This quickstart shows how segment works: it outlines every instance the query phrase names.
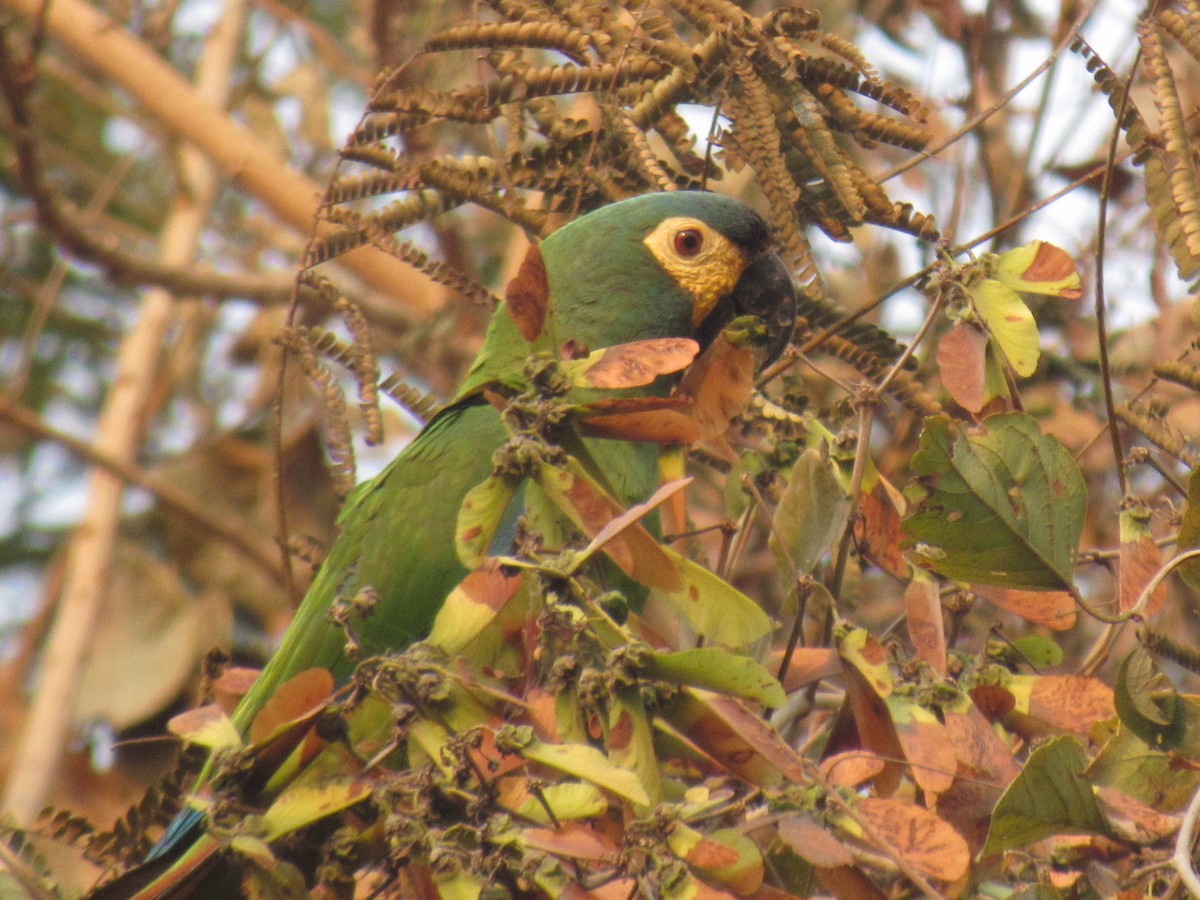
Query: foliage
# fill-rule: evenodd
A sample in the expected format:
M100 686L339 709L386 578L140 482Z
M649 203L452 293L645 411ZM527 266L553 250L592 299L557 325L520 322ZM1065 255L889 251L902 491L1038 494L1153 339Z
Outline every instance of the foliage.
M238 430L148 473L59 434L40 417L72 381L72 347L89 354L123 326L116 315L27 298L20 377L0 409L11 426L63 444L150 490L170 529L152 549L179 562L186 578L141 549L115 553L130 629L182 670L195 663L198 622L226 618L230 602L270 623L320 551L293 543L281 568L270 554L273 470L282 484L285 534L327 537L336 495L352 492L362 455L400 421L380 395L427 419L460 371L483 316L466 303L423 319L410 285L441 286L485 309L524 243L585 211L645 191L708 187L743 195L764 209L803 294L794 342L780 362L756 373L755 322L726 323L703 356L692 341L644 342L530 359L528 391L500 406L512 439L460 510L455 551L470 573L449 595L427 641L362 660L346 685L315 669L282 684L243 737L228 716L254 676L237 666L206 671L205 704L168 720L170 735L213 754L203 782L179 769L103 832L94 812L49 811L36 827L5 826L0 893L67 897L34 839L58 840L99 865L110 897L182 803L205 816L197 864L234 860L247 896L883 897L1168 895L1194 880L1183 814L1200 796L1198 657L1188 612L1200 565L1200 486L1194 447L1199 376L1188 308L1200 270L1194 65L1200 65L1200 9L1193 0L1146 14L1137 27L1143 80L1112 67L1084 37L1085 23L1060 22L1063 69L1086 65L1110 110L1113 140L1085 170L1013 152L1010 98L992 98L1005 49L1050 27L1017 3L1008 26L949 4L921 14L900 3L877 25L890 45L912 44L914 23L965 51L974 73L958 166L975 166L937 220L986 236L954 247L930 214L895 198L950 178L937 158L954 112L874 66L835 14L708 0L636 3L502 1L470 20L426 30L411 60L376 34L382 71L325 191L288 317L260 310L233 355L262 379ZM120 193L109 214L130 230L118 252L73 218L87 177L60 165L61 192L44 178L57 143L95 154L100 106L73 120L38 109L11 51L0 62L15 165L5 181L30 195L41 228L14 264L17 279L43 279L52 242L95 262L108 278L72 267L69 284L103 286L94 303L118 306L116 282L180 284L208 297L280 297L276 286L151 265L138 257L162 214L162 173ZM1017 229L1063 177L1093 198L1103 221L1150 262L1155 318L1114 335L1106 318L1104 261L1117 241L1073 237L1050 219ZM663 488L626 510L579 463L579 434L662 443ZM122 728L180 692L184 674L163 672L162 682L86 704ZM676 396L658 404L566 402L567 385L630 390L664 374L680 382ZM193 305L172 351L180 372L155 409L202 368L199 349L220 331ZM221 229L221 252L246 264L298 249L294 238L238 245L255 227L245 208ZM926 315L898 341L872 311L905 289ZM360 261L371 252L424 277L384 299ZM333 610L352 655L373 598L365 590ZM530 516L514 547L494 548L504 510L520 495ZM558 518L574 526L565 541L545 540L537 525ZM190 606L159 621L136 592L152 583L156 609ZM44 543L23 533L10 555L30 558ZM622 572L621 591L600 588L599 565ZM824 238L847 245L858 265L840 265ZM128 641L105 635L113 659L125 661ZM273 455L267 408L282 401ZM986 198L987 226L963 210ZM124 542L157 531L131 520ZM1119 134L1139 179L1117 160ZM72 86L45 72L56 98ZM1048 90L1035 121L1052 117ZM311 88L306 115L325 98Z

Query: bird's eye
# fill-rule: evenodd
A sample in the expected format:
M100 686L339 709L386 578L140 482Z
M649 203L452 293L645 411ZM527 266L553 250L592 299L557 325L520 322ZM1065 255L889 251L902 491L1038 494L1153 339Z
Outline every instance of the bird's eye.
M700 230L695 228L685 228L676 233L674 240L675 251L681 256L686 258L695 257L704 247L704 237Z

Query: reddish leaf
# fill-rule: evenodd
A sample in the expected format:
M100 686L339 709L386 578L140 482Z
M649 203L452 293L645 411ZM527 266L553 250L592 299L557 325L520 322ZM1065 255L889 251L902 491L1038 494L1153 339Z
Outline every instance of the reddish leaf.
M985 403L985 364L988 339L987 334L972 322L958 320L942 338L938 345L937 361L943 385L954 401L969 412L978 413Z
M1112 688L1097 678L1073 675L1046 675L1042 676L1028 676L1030 684L1027 712L1029 716L1047 724L1053 729L1085 735L1097 724L1116 715ZM1022 711L1018 694L1018 712Z
M579 429L584 436L659 444L690 444L702 438L702 431L696 422L687 415L673 409L654 409L636 412L605 414L599 417L588 417L580 420Z
M536 244L529 247L516 276L508 283L505 296L505 305L508 313L524 339L531 343L537 339L543 329L549 302L549 288L545 265L539 248Z
M218 679L213 682L213 690L218 703L231 714L241 699L251 688L261 673L261 669L231 666L224 669Z
M793 652L788 669L781 680L784 689L789 693L814 682L823 680L842 674L841 662L834 648L796 648ZM783 657L783 650L779 649L772 654L767 668L776 673Z
M856 787L877 777L883 772L885 761L872 753L861 750L850 750L827 757L820 762L820 769L832 785L846 787Z
M1035 591L978 585L972 585L972 593L1031 622L1061 631L1069 630L1075 625L1077 614L1075 602L1069 593L1062 591Z
M767 786L786 780L800 783L806 780L803 760L760 716L750 710L739 700L694 688L685 688L659 711L663 719L672 726L679 738L731 772L753 784Z
M783 818L777 826L779 837L791 850L814 866L825 868L854 865L854 859L848 848L843 844L825 827L819 825L808 817L796 815Z
M927 663L942 675L946 675L947 655L941 601L936 581L921 569L914 569L913 578L904 593L907 629L918 657Z
M858 516L854 525L854 534L864 556L893 577L903 580L908 578L909 567L901 549L901 520L907 508L903 497L882 475L878 475L874 485L860 494L858 505Z
M1134 606L1145 588L1162 567L1162 553L1149 528L1150 510L1145 504L1140 502L1121 511L1119 517L1121 542L1119 552L1118 607L1121 612L1126 612ZM1143 612L1147 617L1152 616L1161 609L1167 599L1167 586L1164 580L1155 590Z
M886 900L887 895L883 893L869 877L856 867L841 866L834 868L816 868L816 875L822 887L834 895L837 900Z
M561 828L554 830L546 828L529 828L522 832L526 845L530 848L565 858L585 860L591 862L606 862L615 858L620 849L609 837L583 824L567 822L562 824Z
M893 793L899 785L904 769L904 752L881 690L883 687L878 669L884 664L872 665L867 662L886 654L876 640L857 629L839 643L839 655L842 659L846 690L846 702L852 714L862 746L885 760L885 768L875 780L876 789L882 797ZM866 643L857 653L853 646L856 636L865 636Z
M1082 295L1081 284L1076 265L1071 256L1057 246L1039 240L999 255L995 261L995 276L1005 284L1020 291L1056 296L1063 299L1080 299Z
M258 743L268 738L281 727L301 720L320 710L335 690L333 678L328 669L312 668L303 671L279 685L251 723L249 737L251 743Z
M910 762L913 781L923 790L934 795L944 792L952 785L957 768L957 760L949 733L933 714L908 698L892 697L887 702L905 757Z
M687 371L677 390L677 394L693 399L692 418L699 427L702 440L722 436L728 429L731 421L746 409L753 391L756 364L754 347L749 340L731 341L726 332L722 333Z

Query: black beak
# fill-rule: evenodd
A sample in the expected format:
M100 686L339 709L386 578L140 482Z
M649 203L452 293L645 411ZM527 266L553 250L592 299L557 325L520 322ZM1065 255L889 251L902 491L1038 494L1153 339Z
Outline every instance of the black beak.
M784 262L776 254L765 254L746 267L730 295L719 302L700 327L698 337L701 346L705 347L735 318L746 315L758 316L767 327L766 357L763 366L776 360L787 346L791 338L797 313L797 297L794 284Z

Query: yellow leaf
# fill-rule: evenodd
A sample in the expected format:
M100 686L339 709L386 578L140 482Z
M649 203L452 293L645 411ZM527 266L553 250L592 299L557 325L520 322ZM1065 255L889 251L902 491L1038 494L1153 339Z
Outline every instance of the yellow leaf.
M1032 313L1014 289L994 279L985 279L969 289L974 308L985 323L994 342L1017 374L1022 377L1030 377L1036 369L1040 353L1038 329Z

